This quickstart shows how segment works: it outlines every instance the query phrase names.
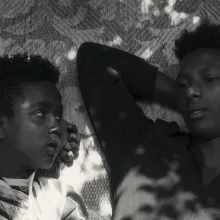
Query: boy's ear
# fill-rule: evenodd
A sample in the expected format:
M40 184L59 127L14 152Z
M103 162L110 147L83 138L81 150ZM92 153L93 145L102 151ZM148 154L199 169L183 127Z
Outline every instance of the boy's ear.
M0 140L4 140L6 137L5 121L5 118L4 117L0 117Z

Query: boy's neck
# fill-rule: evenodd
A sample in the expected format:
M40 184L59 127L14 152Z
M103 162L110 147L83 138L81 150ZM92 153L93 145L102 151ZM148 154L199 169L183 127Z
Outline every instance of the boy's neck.
M220 137L209 141L202 141L194 140L194 143L199 151L200 152L196 155L198 160L202 161L201 168L203 175L204 182L210 182L212 178L213 179L219 174L220 166Z
M204 165L209 168L218 169L220 168L220 138L217 138L209 141L203 142L198 145L201 151L204 161Z
M30 175L35 171L33 170L32 170L25 168L25 166L17 156L16 153L9 150L11 148L3 147L5 146L0 146L0 175L1 177L19 179L26 179L30 177Z

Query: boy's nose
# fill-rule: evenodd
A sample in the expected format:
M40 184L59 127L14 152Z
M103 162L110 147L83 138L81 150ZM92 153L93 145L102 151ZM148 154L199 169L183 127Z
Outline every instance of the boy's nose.
M191 85L187 90L186 97L187 95L187 98L191 99L196 98L200 98L202 96L202 92L200 86L198 85Z
M61 133L60 122L54 117L53 121L52 119L51 121L52 121L49 127L49 132L50 134L54 134L58 136L60 139L61 137Z

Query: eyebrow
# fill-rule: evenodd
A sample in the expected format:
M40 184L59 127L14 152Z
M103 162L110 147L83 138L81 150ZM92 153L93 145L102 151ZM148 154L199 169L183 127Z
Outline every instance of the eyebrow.
M213 69L219 70L217 69L219 68L212 67L212 68L208 66L205 66L205 67L201 69L201 73L203 74ZM180 71L177 77L177 79L181 78L185 78L189 77L185 74L187 74L187 71L186 73L182 72L182 74ZM188 73L189 76L193 75L189 73Z
M41 102L37 102L30 106L30 108L35 108L41 106L47 108L52 108L53 107L52 103L44 101L39 101ZM57 107L62 111L63 111L63 105L61 104Z

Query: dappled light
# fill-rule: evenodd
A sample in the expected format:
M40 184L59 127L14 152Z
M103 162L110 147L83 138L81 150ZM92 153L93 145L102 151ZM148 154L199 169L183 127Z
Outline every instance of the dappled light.
M145 150L144 146L142 145L138 145L135 149L135 154L138 155L144 155L146 153Z
M108 42L108 46L117 46L121 44L122 42L122 38L118 35L114 37L113 40Z
M81 152L78 159L76 160L71 168L64 167L61 173L60 180L64 182L73 186L76 192L81 192L82 196L88 195L88 192L92 195L88 197L84 201L87 207L92 207L87 209L90 213L90 217L95 219L97 216L97 212L102 213L103 218L110 218L111 212L111 206L109 200L109 193L108 184L105 178L107 174L102 162L102 159L99 153L95 150L94 145L95 145L93 136L81 140ZM101 201L99 203L93 202L97 200ZM105 188L102 188L103 185L106 185ZM72 176L74 172L74 177Z
M77 55L76 49L72 48L71 47L70 51L68 51L67 55L67 59L72 61L73 60L76 58L76 53Z
M179 183L182 181L177 171L177 170L170 169L166 175L156 179L147 176L147 172L140 172L141 164L130 170L125 177L123 182L119 187L116 194L117 208L114 213L114 220L126 220L147 219L151 220L156 219L161 219L174 220L178 219L185 220L191 219L212 220L217 220L220 216L220 209L211 207L210 208L198 203L196 195L193 191L189 191L179 186Z
M168 0L168 4L167 5L164 9L166 13L170 16L171 21L171 25L178 25L182 20L187 18L188 16L189 15L183 12L179 12L175 10L174 11L175 3L178 1L176 0Z

